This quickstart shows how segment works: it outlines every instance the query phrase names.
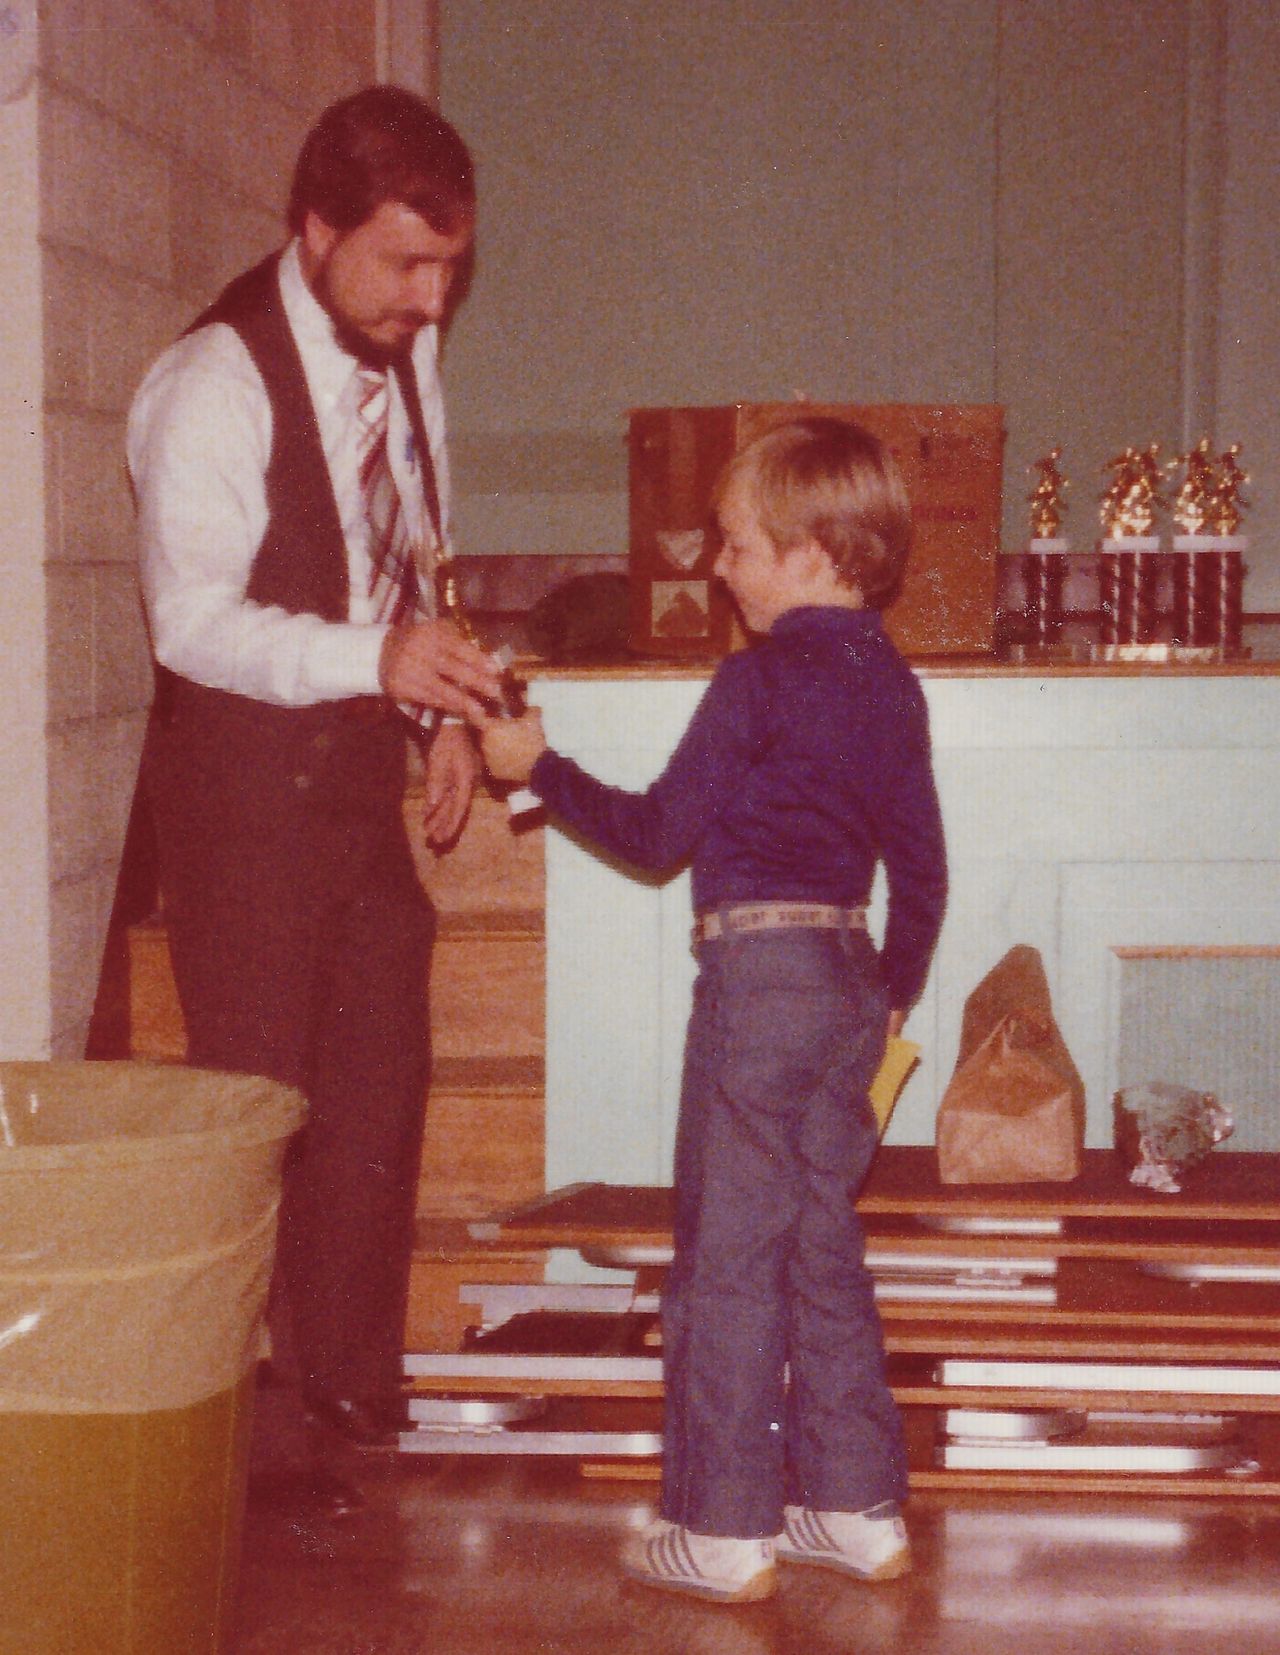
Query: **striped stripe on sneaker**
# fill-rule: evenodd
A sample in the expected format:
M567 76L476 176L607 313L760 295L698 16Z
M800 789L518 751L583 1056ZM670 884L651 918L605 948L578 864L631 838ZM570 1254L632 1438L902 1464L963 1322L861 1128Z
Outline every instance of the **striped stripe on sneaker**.
M899 1578L911 1570L911 1552L905 1526L896 1503L888 1502L863 1512L818 1511L796 1505L784 1508L784 1530L777 1543L776 1556L783 1561L809 1564L834 1569L866 1581L885 1581Z
M759 1601L772 1595L776 1587L773 1540L697 1535L681 1525L659 1518L623 1543L621 1563L627 1575L648 1585L723 1602Z

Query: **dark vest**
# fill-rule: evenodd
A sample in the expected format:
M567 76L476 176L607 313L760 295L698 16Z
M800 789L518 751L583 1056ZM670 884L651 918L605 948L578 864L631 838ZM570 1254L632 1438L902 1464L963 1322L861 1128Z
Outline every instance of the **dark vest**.
M338 512L301 360L280 299L277 274L279 253L233 280L188 331L221 322L232 326L244 342L262 378L272 409L272 447L265 477L268 523L248 580L245 596L258 603L278 606L291 613L314 613L329 621L346 621L348 610L347 558Z
M260 373L272 408L273 440L265 480L269 520L245 593L252 601L281 607L292 613L312 612L329 621L345 621L348 611L348 572L341 526L301 358L286 317L278 286L279 254L275 254L232 281L187 331L225 322L239 334ZM413 432L428 511L439 535L440 510L413 365L407 356L395 369Z
M347 620L349 596L347 553L338 510L301 358L286 316L278 285L279 252L232 280L215 301L186 330L187 335L215 323L226 323L240 335L262 379L272 410L272 445L264 479L269 520L246 583L246 598L296 614L309 613L335 623ZM414 370L408 358L395 367L416 444L428 511L439 532L439 504ZM174 695L203 704L227 699L244 704L247 698L197 685L158 667L156 704L162 721L169 722ZM272 718L293 713L323 717L323 709L270 709Z

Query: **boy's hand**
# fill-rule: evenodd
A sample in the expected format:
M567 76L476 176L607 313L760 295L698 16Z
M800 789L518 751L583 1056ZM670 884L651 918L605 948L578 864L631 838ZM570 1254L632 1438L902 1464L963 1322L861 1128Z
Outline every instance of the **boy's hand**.
M491 775L499 781L523 784L527 782L536 761L547 746L540 711L535 707L518 718L487 718L480 724L481 744L486 764Z

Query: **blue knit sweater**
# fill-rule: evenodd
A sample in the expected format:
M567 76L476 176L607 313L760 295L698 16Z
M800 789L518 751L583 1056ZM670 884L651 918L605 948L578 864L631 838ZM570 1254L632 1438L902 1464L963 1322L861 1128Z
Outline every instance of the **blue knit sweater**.
M609 854L646 870L674 871L692 859L693 902L699 912L733 903L794 900L853 906L866 904L877 862L884 862L890 900L881 963L892 1006L908 1007L922 990L947 897L944 840L931 764L926 706L918 682L886 635L878 611L815 606L785 612L764 640L722 662L663 774L642 794L606 786L559 753L543 752L530 783L556 817Z

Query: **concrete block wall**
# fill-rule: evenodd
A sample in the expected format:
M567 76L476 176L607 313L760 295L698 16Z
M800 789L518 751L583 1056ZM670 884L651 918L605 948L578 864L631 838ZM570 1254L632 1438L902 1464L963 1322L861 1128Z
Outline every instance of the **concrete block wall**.
M47 794L43 736L45 700L45 599L41 556L45 538L41 427L41 297L37 256L39 205L36 177L37 130L35 94L31 90L0 107L0 286L6 301L0 308L0 675L4 676L0 705L0 1025L0 1060L38 1052L47 1028L48 931Z
M25 1050L0 1055L79 1057L84 1049L151 691L148 651L137 593L131 504L123 457L124 422L130 399L147 364L231 275L278 243L289 173L303 134L323 105L376 77L377 0L58 0L43 9L36 99L40 281L43 297L44 628L47 659L44 762L47 769L48 1011L29 1024Z

